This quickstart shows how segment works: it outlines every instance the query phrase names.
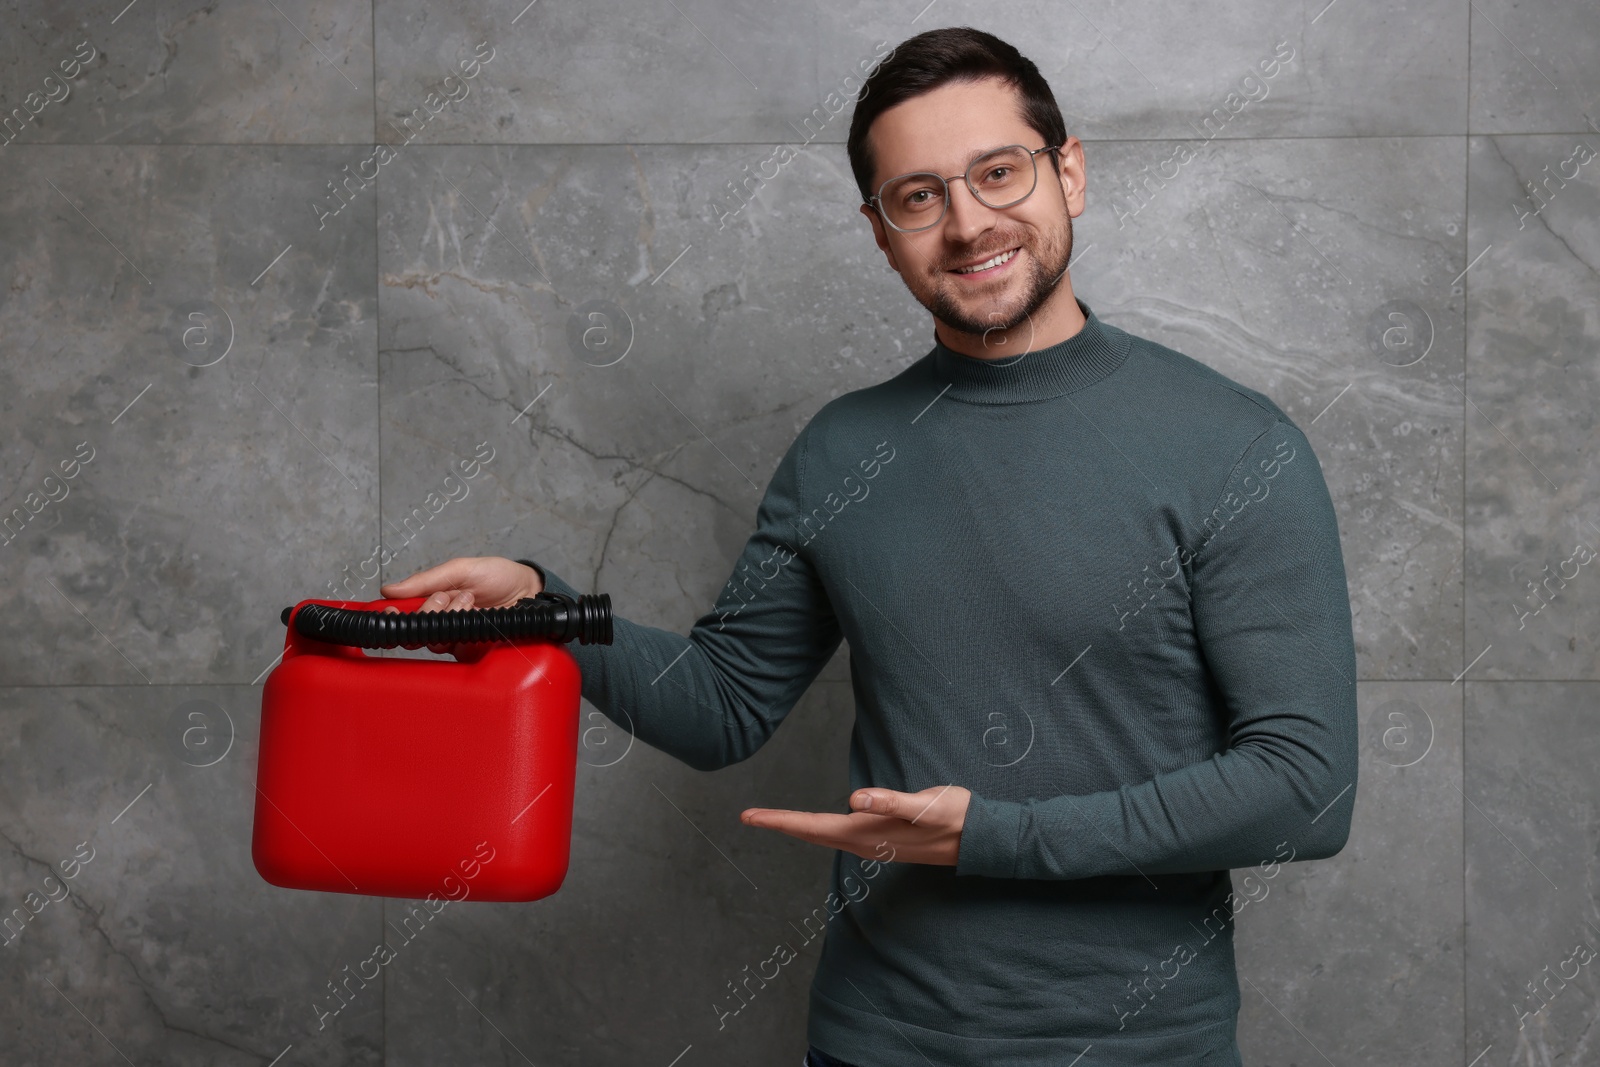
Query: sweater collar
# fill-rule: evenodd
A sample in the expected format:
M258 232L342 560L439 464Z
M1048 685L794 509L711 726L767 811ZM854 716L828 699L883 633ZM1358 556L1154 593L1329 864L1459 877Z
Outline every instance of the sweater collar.
M1003 404L1042 400L1079 390L1105 377L1119 366L1127 354L1129 337L1125 332L1102 324L1087 304L1074 297L1086 321L1078 333L1051 346L1004 359L981 359L953 351L935 338L932 356L934 374L940 382L950 383L946 395L952 399L976 403Z

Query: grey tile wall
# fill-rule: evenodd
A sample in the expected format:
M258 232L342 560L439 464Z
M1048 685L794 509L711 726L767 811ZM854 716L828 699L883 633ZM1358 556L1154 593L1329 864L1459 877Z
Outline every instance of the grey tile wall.
M815 947L723 1028L714 1009L728 981L825 895L828 853L735 822L744 806L838 807L853 710L844 648L770 743L750 761L708 777L640 744L585 706L571 869L564 891L536 904L454 908L344 1005L328 989L406 909L403 901L272 888L248 857L261 685L283 648L279 608L345 583L350 596L456 555L533 556L614 599L626 618L684 632L720 590L771 470L797 431L829 398L886 378L928 350L931 326L867 238L842 147L862 66L920 29L972 23L1015 42L1041 66L1087 153L1090 209L1076 223L1075 287L1103 319L1172 346L1273 397L1311 436L1339 511L1358 649L1363 762L1351 844L1333 860L1287 865L1239 922L1240 1038L1247 1065L1585 1063L1600 1057L1600 988L1573 948L1600 936L1595 864L1600 588L1594 572L1600 275L1600 78L1592 65L1600 12L1551 0L1377 6L1318 0L1295 12L1257 0L1189 10L1158 3L799 5L303 0L60 4L0 3L0 689L0 904L8 914L79 856L66 898L40 908L0 957L7 1062L740 1064L798 1059ZM802 149L746 206L727 193L782 142ZM492 450L462 498L414 517L456 462ZM572 342L600 301L615 328L602 347ZM396 554L381 578L360 569L380 540ZM401 146L371 177L372 138Z
M1320 1062L1324 1056L1339 1064L1411 1063L1458 1067L1481 1049L1483 1042L1463 1057L1463 928L1464 860L1461 819L1463 762L1462 685L1445 682L1366 681L1360 688L1361 739L1358 795L1349 843L1335 859L1235 873L1236 890L1245 902L1234 922L1241 991L1240 1044L1246 1064L1279 1065ZM1280 856L1296 845L1290 837Z
M1598 694L1594 682L1483 682L1467 686L1466 721L1469 729L1466 821L1467 1009L1469 1049L1490 1045L1504 1061L1589 1062L1595 1054L1596 987L1593 950L1600 947L1600 922L1595 897L1600 792L1594 771L1600 756L1593 719Z

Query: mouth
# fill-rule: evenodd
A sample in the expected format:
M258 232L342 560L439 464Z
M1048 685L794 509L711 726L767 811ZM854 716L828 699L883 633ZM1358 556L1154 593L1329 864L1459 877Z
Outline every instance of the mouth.
M996 276L1006 270L1021 249L1017 246L988 258L948 271L962 278L985 279Z

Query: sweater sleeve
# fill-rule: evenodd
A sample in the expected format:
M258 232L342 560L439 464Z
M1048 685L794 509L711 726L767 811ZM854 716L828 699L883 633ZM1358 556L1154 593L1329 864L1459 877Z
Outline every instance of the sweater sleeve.
M1016 878L1073 879L1107 875L1148 875L1244 868L1271 859L1286 841L1296 859L1327 858L1343 848L1349 833L1357 774L1356 664L1348 594L1334 509L1319 464L1301 431L1279 421L1254 440L1231 472L1222 495L1177 555L1189 578L1192 616L1205 661L1213 675L1228 722L1228 746L1208 759L1108 791L1015 802L972 797L962 834L956 873Z
M687 637L613 615L613 644L568 646L580 666L583 697L632 735L700 770L714 770L746 759L768 740L838 647L843 635L809 555L794 547L793 533L800 510L806 434L803 430L781 459L757 509L756 528L746 543L716 605L694 623ZM544 565L521 559L540 573L545 588L575 596L580 591Z

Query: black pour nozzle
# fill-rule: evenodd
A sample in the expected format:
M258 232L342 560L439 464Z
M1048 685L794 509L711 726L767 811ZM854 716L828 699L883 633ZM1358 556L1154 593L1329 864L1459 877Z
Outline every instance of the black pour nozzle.
M280 620L288 626L292 615L297 633L312 639L340 645L367 648L422 647L429 644L486 642L523 637L568 642L576 638L580 644L612 643L612 619L609 594L572 596L545 590L510 607L424 612L389 612L340 608L308 602L296 613L292 606L284 608Z

